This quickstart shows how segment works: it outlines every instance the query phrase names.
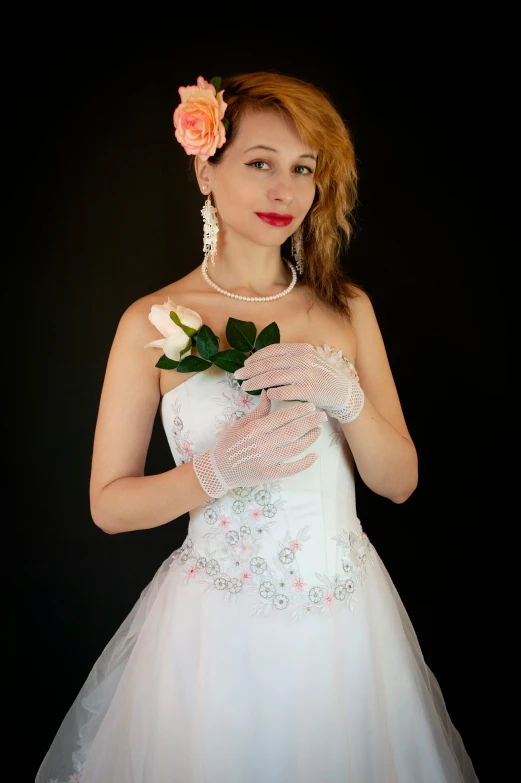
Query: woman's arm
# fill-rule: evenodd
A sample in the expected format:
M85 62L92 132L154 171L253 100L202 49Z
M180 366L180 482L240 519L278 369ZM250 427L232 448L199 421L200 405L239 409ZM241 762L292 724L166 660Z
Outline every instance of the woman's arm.
M408 431L387 356L383 340L371 302L366 293L358 289L359 296L352 300L352 324L356 333L356 368L365 397L364 405L361 412L354 421L341 425L354 457L359 474L366 485L376 493L388 498L396 503L404 503L418 485L418 462L416 449Z
M148 321L152 297L145 297L129 307L120 320L109 356L101 397L94 440L90 486L91 513L95 524L107 533L116 533L159 526L175 519L209 499L197 479L191 462L158 475L144 476L145 463L155 418L160 400L159 371L155 366L158 356L157 351L143 349L145 343L157 338L157 331Z

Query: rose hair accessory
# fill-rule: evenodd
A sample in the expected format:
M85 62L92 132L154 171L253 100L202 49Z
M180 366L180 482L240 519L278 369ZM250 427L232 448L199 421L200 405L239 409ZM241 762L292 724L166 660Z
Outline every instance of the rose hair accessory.
M220 90L221 77L214 77L208 82L200 75L195 86L179 87L181 102L174 111L173 120L176 138L188 154L197 155L204 161L215 154L216 150L222 147L226 140L226 131L229 126L229 122L224 116L227 105L223 99L224 90Z

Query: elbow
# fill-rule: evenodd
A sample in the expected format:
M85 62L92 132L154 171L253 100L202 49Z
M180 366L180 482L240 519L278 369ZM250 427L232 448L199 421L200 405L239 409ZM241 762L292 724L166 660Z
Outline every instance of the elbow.
M392 501L396 504L402 504L406 502L413 493L416 488L416 486L415 486L407 492L396 496L391 498Z
M112 535L121 531L114 525L114 520L110 520L107 516L102 513L100 509L91 503L91 518L96 526L105 533Z
M101 519L97 518L92 514L91 514L94 524L101 530L105 533L111 535L118 533L119 531L111 526L106 520Z
M112 535L121 532L121 528L118 524L118 518L111 514L107 502L103 503L105 486L100 489L95 488L91 485L89 498L91 517L96 526L105 533Z
M106 525L95 523L97 527L105 533L109 535L113 535L121 531L119 531L111 528Z
M399 493L395 494L391 499L395 504L403 504L409 499L416 489L418 485L418 475L417 470L407 485L408 486L404 486Z

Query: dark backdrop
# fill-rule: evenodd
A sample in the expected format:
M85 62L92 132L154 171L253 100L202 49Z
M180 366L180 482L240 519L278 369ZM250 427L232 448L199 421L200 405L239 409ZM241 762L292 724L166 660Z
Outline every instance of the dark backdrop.
M109 18L106 13L69 19L50 12L26 22L13 75L9 119L14 131L15 178L11 201L18 206L14 230L19 277L16 300L29 317L17 318L16 396L22 403L17 421L18 525L25 538L23 576L27 599L19 635L26 720L21 725L31 738L26 762L30 780L90 668L164 558L185 539L188 516L156 529L108 537L91 522L88 491L92 439L106 360L119 317L130 302L184 275L201 262L201 197L188 171L189 159L173 138L171 115L178 102L177 86L195 83L196 78L262 69L277 70L310 80L327 91L352 129L359 163L360 193L356 236L344 261L347 270L372 296L409 428L419 453L419 488L403 506L374 495L358 480L358 515L390 572L414 623L426 660L440 682L451 717L461 733L482 781L507 780L509 724L500 707L511 687L505 626L509 599L505 597L513 476L513 424L506 306L514 242L513 213L508 195L514 153L512 60L507 20L466 21L456 30L453 20L381 19L380 31L330 15L324 20L297 7L262 6L235 31L226 24L226 7L218 6L206 23L160 11ZM164 435L156 422L146 472L160 472L173 466Z

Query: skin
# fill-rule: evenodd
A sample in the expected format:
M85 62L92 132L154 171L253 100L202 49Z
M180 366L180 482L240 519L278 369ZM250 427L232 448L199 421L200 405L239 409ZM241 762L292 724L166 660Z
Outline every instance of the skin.
M189 462L159 475L143 475L153 425L162 396L194 375L156 369L160 351L142 347L160 336L147 318L152 304L165 303L169 295L174 302L197 311L220 339L220 350L228 348L224 330L229 317L253 321L259 331L274 320L279 325L282 343L328 344L340 349L356 366L366 401L358 418L341 428L362 479L372 490L396 503L403 503L416 488L418 477L416 450L407 428L381 334L371 302L363 290L351 301L352 315L350 324L317 300L299 281L290 294L272 302L242 302L222 295L207 284L198 265L190 274L133 303L121 316L107 364L94 441L90 490L92 520L108 534L152 527L170 522L208 500ZM217 265L208 267L210 278L226 290L246 296L268 296L286 289L291 277L280 256L280 245L294 232L310 209L315 192L313 151L304 145L292 123L271 111L246 115L219 166L196 159L196 174L203 199L210 191L219 213L219 243ZM257 217L256 211L293 214L295 220L285 228L269 226ZM245 151L258 144L272 149ZM309 416L309 430L317 423Z
M282 282L281 291L290 279L281 261L280 246L301 224L312 205L316 188L314 177L317 152L303 144L292 121L274 112L247 113L242 119L235 140L225 152L222 162L214 166L197 158L196 165L197 178L202 193L211 194L218 211L219 226L218 263L214 269L214 281L226 290L241 294L242 289L250 289L245 295L269 295L261 293L277 282ZM257 216L256 212L273 212L279 214L290 214L295 218L288 227L275 227L266 224ZM270 150L262 149L258 145L269 146Z

